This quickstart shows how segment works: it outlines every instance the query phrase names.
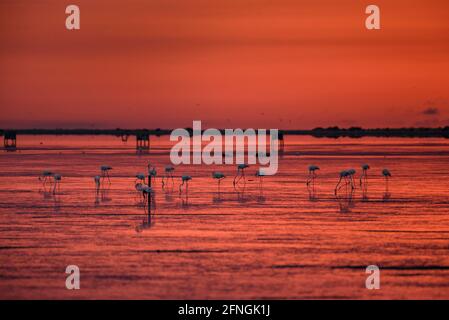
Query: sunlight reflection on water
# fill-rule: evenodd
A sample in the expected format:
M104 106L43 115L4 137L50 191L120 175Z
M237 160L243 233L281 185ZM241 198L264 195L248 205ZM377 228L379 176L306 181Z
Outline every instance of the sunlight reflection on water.
M150 154L136 155L132 139L126 143L117 137L28 136L18 139L19 151L0 154L0 232L1 241L0 290L2 298L61 298L76 297L99 298L429 298L448 298L449 202L448 196L449 184L449 141L442 139L321 139L287 136L278 176L264 177L262 183L254 176L257 166L248 167L246 184L235 189L232 184L236 166L201 166L185 165L176 167L174 187L162 188L161 177L164 166L169 164L168 150L171 145L167 137L152 138ZM135 174L145 171L149 161L158 168L151 208L134 189ZM46 169L62 174L61 191L56 194L44 189L36 177ZM70 263L81 268L82 289L77 292L64 290L65 268ZM335 196L334 191L341 169L356 168L356 188L353 192L344 188ZM382 276L382 290L365 290L365 265L379 265ZM111 165L111 185L96 192L93 178L103 164ZM367 191L363 193L358 184L362 163L370 163ZM309 164L319 165L320 169L313 188L306 188ZM192 175L187 194L178 195L181 175ZM210 174L221 170L226 176L219 187ZM387 167L393 173L388 188L380 172Z

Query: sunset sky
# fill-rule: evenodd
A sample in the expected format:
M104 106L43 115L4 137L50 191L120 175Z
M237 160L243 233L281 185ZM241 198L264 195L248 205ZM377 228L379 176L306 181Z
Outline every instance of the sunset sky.
M344 127L356 125L365 127L434 126L449 125L449 0L376 0L372 1L344 0L145 0L72 0L0 0L0 127L7 128L139 128L169 128L192 126L192 120L202 120L204 126L225 128L250 127L290 129L337 125ZM81 30L71 32L65 28L65 7L70 4L79 5L81 12ZM365 7L374 3L381 8L381 30L366 30L365 25Z

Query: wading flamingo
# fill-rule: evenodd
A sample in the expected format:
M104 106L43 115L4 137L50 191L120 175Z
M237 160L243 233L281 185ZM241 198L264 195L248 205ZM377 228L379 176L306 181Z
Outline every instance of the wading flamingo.
M156 168L151 166L150 162L148 165L148 184L151 188L152 185L153 179L155 184L156 183L156 179L157 173Z
M352 189L353 189L357 188L355 187L354 176L356 172L356 170L351 168L352 169L347 170L348 174L349 181Z
M137 182L144 183L145 183L145 174L141 173L137 173L135 177L136 177L135 184L139 183Z
M39 180L42 181L43 185L44 188L49 181L51 184L51 179L53 176L53 172L46 170L45 169L39 177Z
M221 180L225 178L225 175L223 173L219 172L213 172L212 175L213 179L215 179L219 182L217 183L218 187L218 193L220 190L220 186Z
M138 193L141 194L144 199L145 199L145 193L146 187L148 187L148 185L147 185L143 182L138 182L135 184L135 188Z
M146 178L144 174L140 173L138 173L137 175L136 173L135 188L138 193L142 193L143 198L144 197L143 190L147 185L145 183L145 178Z
M107 178L109 183L110 183L110 180L109 171L112 170L112 167L107 165L104 165L100 166L101 173L101 177L103 181L106 177Z
M308 168L309 172L309 175L308 179L306 183L308 186L311 182L314 185L316 177L317 177L316 171L321 169L318 166L314 165L310 165Z
M192 177L187 175L185 175L181 177L182 182L179 186L179 194L183 193L182 192L182 189L185 184L186 195L188 192L188 183L191 179L192 181Z
M233 184L234 186L239 183L242 178L246 184L246 180L244 170L250 166L247 164L239 164L237 167L237 173L233 181Z
M367 164L363 164L365 165L362 165L362 174L360 178L360 184L361 188L363 185L366 189L367 183L367 172L370 168L371 167Z
M335 196L341 188L342 186L342 181L344 181L344 184L346 188L349 182L348 180L349 174L348 170L344 170L339 173L340 178L335 188Z
M392 176L389 170L387 169L383 169L382 171L382 175L384 176L386 183L386 190L388 190L389 180L390 177Z
M53 174L54 183L53 190L53 194L56 194L56 189L59 193L60 189L60 184L62 177L60 174L54 173L56 174Z
M169 181L167 180L171 179L172 185L173 187L174 183L173 177L174 167L172 166L166 166L165 169L165 174L163 178L162 179L162 186L164 189L165 183L165 181Z
M152 188L145 184L141 186L141 190L144 200L146 199L147 201L148 208L151 208L151 204L153 195L153 191Z

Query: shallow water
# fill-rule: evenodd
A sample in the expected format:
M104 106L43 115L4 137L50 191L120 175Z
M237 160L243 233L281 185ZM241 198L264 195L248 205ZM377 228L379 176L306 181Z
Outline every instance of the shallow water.
M449 141L444 139L399 139L393 138L331 139L287 136L278 175L263 178L262 188L254 177L255 165L247 170L248 182L237 192L232 186L236 166L177 166L175 172L175 186L171 192L162 189L160 176L156 179L154 205L149 216L140 196L134 189L134 174L145 171L149 161L156 166L160 175L163 167L169 164L168 152L170 145L168 137L152 138L150 154L136 155L133 139L127 142L111 136L19 136L17 152L0 152L0 298L155 298L170 299L317 298L449 298L449 171ZM368 190L364 196L358 187L352 196L343 188L336 199L334 192L340 170L355 167L359 177L362 163L370 163ZM63 174L61 189L56 195L44 190L37 177L45 169ZM93 178L103 163L112 166L110 186L96 193ZM81 290L66 290L66 265L78 265L81 272ZM381 290L366 290L367 265L378 265L381 271ZM310 193L305 184L309 163L320 167L314 193ZM179 175L192 175L187 198L178 195ZM210 177L213 170L219 170L227 175L218 192L217 183ZM393 175L386 190L386 184L380 173L383 168L389 168Z

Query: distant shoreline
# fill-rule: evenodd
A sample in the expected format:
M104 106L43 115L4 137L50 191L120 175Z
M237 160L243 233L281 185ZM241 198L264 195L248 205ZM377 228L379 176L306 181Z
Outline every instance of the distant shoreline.
M299 135L328 138L333 138L348 137L352 138L373 137L399 137L422 138L440 137L445 138L449 138L449 126L436 128L386 128L366 129L358 127L344 128L335 127L323 128L317 128L310 130L278 130L284 135ZM118 128L116 129L8 129L0 130L0 136L4 136L7 133L13 132L17 135L103 135L126 136L146 134L158 136L169 135L173 129L124 129ZM191 131L190 127L185 129ZM219 130L224 133L223 129Z

